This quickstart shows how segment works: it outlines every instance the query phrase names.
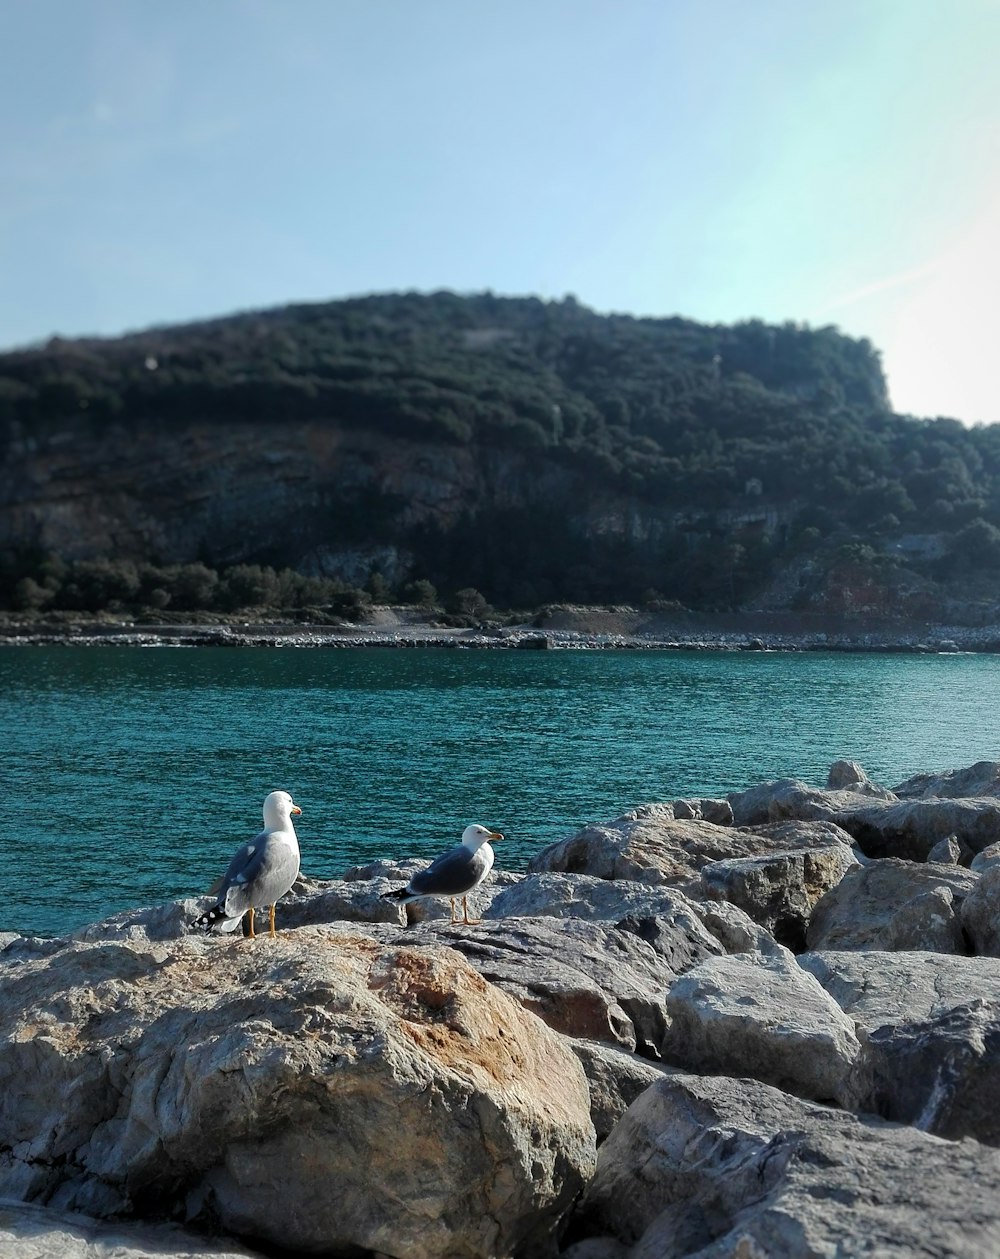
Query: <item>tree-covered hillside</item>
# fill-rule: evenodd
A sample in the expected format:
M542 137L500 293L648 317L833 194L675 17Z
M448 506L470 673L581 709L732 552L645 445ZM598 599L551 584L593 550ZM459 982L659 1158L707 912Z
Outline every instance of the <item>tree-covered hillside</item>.
M750 322L711 327L680 318L652 319L598 315L569 298L559 302L444 293L378 296L272 310L110 339L53 340L44 347L0 355L0 430L5 444L77 422L120 426L123 432L189 421L333 422L383 434L450 446L483 446L529 453L569 468L589 492L625 496L658 512L671 525L653 553L574 534L567 504L551 503L549 520L511 522L506 540L490 535L471 510L462 541L447 537L393 538L416 546L421 565L411 578L429 578L442 588L476 585L497 603L529 598L633 598L649 590L702 607L738 606L760 594L789 564L799 573L790 600L809 601L837 570L884 575L904 554L913 573L939 584L961 575L991 581L1000 568L1000 426L967 429L952 419L916 420L891 413L877 351L866 341L847 338L834 329ZM8 556L7 577L20 580L40 557Z

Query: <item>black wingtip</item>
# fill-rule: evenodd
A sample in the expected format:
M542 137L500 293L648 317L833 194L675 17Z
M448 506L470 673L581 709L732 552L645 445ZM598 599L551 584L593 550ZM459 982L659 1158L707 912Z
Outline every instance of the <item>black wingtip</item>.
M383 893L380 896L381 899L391 899L404 900L409 894L408 889L405 887Z
M204 928L208 930L218 922L227 917L226 911L222 906L217 904L199 917L191 921L190 926L193 928Z

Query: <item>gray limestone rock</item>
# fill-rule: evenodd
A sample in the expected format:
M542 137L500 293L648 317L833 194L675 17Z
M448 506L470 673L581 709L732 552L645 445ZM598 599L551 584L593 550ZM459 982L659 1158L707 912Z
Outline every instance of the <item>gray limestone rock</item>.
M557 872L532 873L495 894L486 913L487 919L501 919L544 916L583 921L617 921L628 915L674 919L683 917L689 931L701 931L695 905L682 893L674 888L626 879L603 879L588 875Z
M578 1039L570 1039L568 1043L579 1059L585 1071L590 1089L591 1115L599 1144L607 1137L632 1102L647 1088L672 1069L604 1042Z
M831 823L790 822L756 830L777 843L787 843L786 849L751 857L733 858L710 863L702 867L701 876L707 896L729 901L742 909L781 943L793 949L805 948L806 930L814 907L823 895L838 884L847 872L859 864L849 845L849 836Z
M943 953L967 953L960 915L963 900L976 888L976 876L958 867L920 864L888 858L852 870L816 904L806 935L810 950L930 950Z
M963 854L963 848L955 835L951 835L935 844L928 853L926 861L930 864L959 865Z
M860 1102L861 1107L948 1138L972 1137L991 1145L1000 1145L1000 959L955 957L933 952L821 952L801 956L798 963L811 972L859 1028L871 1073L870 1091Z
M962 924L976 954L992 957L1000 957L1000 862L988 864L979 876L978 881L961 906L961 918Z
M676 974L721 949L716 940L699 926L692 936L685 923L663 928L674 933L672 962L663 939L658 950L637 932L605 923L538 917L485 922L475 929L456 930L446 925L428 924L407 933L406 940L416 945L446 943L459 952L489 983L497 985L558 1032L568 1036L605 1042L652 1057L657 1057L665 1028L663 993Z
M733 825L732 807L727 799L681 799L673 801L673 811L675 819L705 820L717 825Z
M410 946L411 935L379 923L288 931L276 940L189 937L152 944L135 939L69 943L47 956L0 956L0 1194L99 1215L201 1213L235 1235L301 1252L351 1253L356 1249L434 1259L443 1254L482 1259L531 1249L550 1237L592 1171L595 1145L587 1080L575 1053L543 1023L478 974L452 948ZM403 939L395 945L375 937L390 930Z
M833 818L855 839L866 855L877 858L894 857L923 862L937 843L952 836L969 851L976 853L995 841L1000 831L1000 801L996 798L938 798L901 800L895 803L875 802L854 809L841 811Z
M972 1142L953 1143L872 1117L859 1117L798 1100L753 1080L677 1075L656 1083L635 1102L600 1149L597 1170L574 1222L574 1236L612 1237L629 1246L628 1259L801 1259L807 1256L867 1256L871 1259L994 1259L1000 1251L1000 1154Z
M937 773L924 773L916 775L894 788L895 796L906 799L1000 797L1000 762L980 761L971 766Z
M972 872L983 873L988 869L1000 865L1000 840L985 847L970 860L969 867Z
M749 1076L799 1096L852 1107L864 1090L859 1078L862 1050L853 1024L811 974L804 972L786 949L767 955L737 954L706 960L672 982L664 998L669 1021L662 1048L664 1061L686 1070L719 1074Z

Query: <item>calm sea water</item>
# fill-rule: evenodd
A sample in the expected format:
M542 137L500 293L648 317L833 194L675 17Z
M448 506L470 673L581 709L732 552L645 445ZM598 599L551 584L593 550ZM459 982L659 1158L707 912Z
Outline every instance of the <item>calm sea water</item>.
M378 857L433 856L474 820L503 830L510 841L497 849L499 866L521 870L533 852L590 821L607 821L642 801L722 794L787 774L824 786L829 765L841 756L861 761L875 780L891 786L912 774L1000 758L997 657L746 653L389 650L8 648L0 652L0 746L6 798L0 929L43 934L64 932L118 910L203 892L225 866L235 846L257 833L263 796L275 787L290 790L304 811L298 825L304 874L333 878L354 864Z

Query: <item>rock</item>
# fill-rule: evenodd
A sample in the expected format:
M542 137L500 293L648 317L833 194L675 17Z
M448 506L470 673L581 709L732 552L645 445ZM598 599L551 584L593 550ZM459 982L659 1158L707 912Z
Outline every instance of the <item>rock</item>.
M728 902L691 902L706 929L717 939L726 953L741 953L752 952L767 954L781 951L781 947L767 931L749 917L743 910Z
M788 843L787 849L762 855L717 861L702 866L701 877L707 895L736 904L781 943L795 950L805 948L806 930L814 906L824 894L839 883L847 871L859 863L849 847L849 837L837 827L828 823L790 822L757 830L777 844Z
M716 825L724 826L733 825L733 812L729 801L725 799L692 799L673 801L673 812L676 819L706 820Z
M944 953L967 953L959 910L977 883L975 875L954 866L931 866L887 858L849 871L816 905L806 934L810 950L928 950Z
M970 870L982 874L988 869L1000 865L1000 842L996 842L984 848L972 858L969 864Z
M979 877L977 883L961 905L961 922L976 954L992 957L1000 957L1000 863L988 865Z
M952 835L941 840L930 849L926 859L928 864L958 865L964 852L956 836Z
M0 1253L7 1259L264 1259L258 1252L248 1250L230 1239L208 1239L169 1225L142 1225L103 1221L75 1213L55 1211L44 1207L14 1202L0 1202Z
M876 1256L880 1259L911 1259L917 1255L946 1259L994 1259L1000 1251L1000 1154L972 1142L952 1143L871 1117L860 1118L790 1097L755 1081L675 1075L653 1085L632 1106L599 1151L597 1171L573 1225L574 1237L588 1233L629 1244L628 1259L802 1259L806 1256Z
M638 810L603 826L589 826L567 839L545 848L529 862L528 873L561 871L610 880L632 880L659 886L671 886L697 899L705 893L699 871L709 863L783 851L793 846L826 847L836 835L848 846L851 838L828 824L801 823L784 833L765 826L752 829L718 826L703 820L679 820Z
M907 799L1000 797L1000 762L982 761L966 768L955 769L939 773L923 773L910 778L895 788L894 792L897 797Z
M408 921L406 908L397 901L382 899L382 893L401 887L400 881L389 878L375 878L362 881L326 880L314 890L286 899L281 906L281 922L285 927L290 928L340 921L365 922L382 922L405 927ZM449 902L443 902L444 906L450 916Z
M568 1043L577 1055L585 1071L590 1089L591 1116L599 1143L605 1139L632 1102L647 1088L671 1069L607 1043L580 1039L570 1039Z
M871 1071L870 1091L859 1103L864 1108L950 1139L970 1137L991 1145L1000 1145L1000 960L989 958L962 958L930 952L880 953L823 952L803 955L798 962L812 973L861 1030Z
M629 915L677 920L683 918L688 930L697 934L704 934L696 909L692 902L676 889L625 879L610 880L587 875L552 872L531 874L497 893L486 912L486 918L501 920L513 918L546 916L581 921L617 921Z
M868 856L877 858L896 857L922 862L938 842L953 836L971 852L976 853L992 843L1000 830L1000 799L983 798L901 800L895 803L874 802L852 810L840 810L832 819L850 833Z
M827 791L853 791L863 795L886 799L894 799L894 793L873 783L859 763L847 760L838 760L832 764L828 774Z
M839 822L841 814L850 812L872 798L884 801L895 801L894 794L869 783L869 790L862 791L857 786L823 790L812 787L796 779L784 778L755 786L743 792L731 793L728 798L733 810L734 824L743 827L790 820Z
M477 974L454 950L383 943L346 926L301 928L270 941L188 938L150 945L132 940L69 944L47 957L0 962L0 1192L104 1216L118 1212L193 1213L217 1219L228 1232L292 1250L348 1253L357 1248L430 1259L437 1256L506 1256L536 1247L551 1235L592 1171L595 1142L586 1077L575 1055L546 1025Z
M614 1044L657 1058L665 1027L662 993L678 972L721 949L708 932L689 937L684 923L675 929L676 967L668 962L662 943L660 953L633 931L607 924L542 917L487 921L473 931L456 931L445 925L428 924L407 936L415 944L432 946L445 940L465 957L487 981L497 985L562 1035Z
M684 891L697 893L699 886L698 871L707 861L733 855L733 831L701 820L675 820L672 806L666 805L653 812L653 806L645 806L604 825L589 825L567 839L550 845L534 856L528 864L528 874L554 870L587 875L604 879L630 879L651 884L675 886Z
M707 959L672 982L664 998L669 1021L662 1048L663 1060L685 1070L752 1077L802 1097L852 1106L861 1092L856 1078L862 1051L852 1022L812 976L798 967L791 952L780 950L770 955L740 954Z

